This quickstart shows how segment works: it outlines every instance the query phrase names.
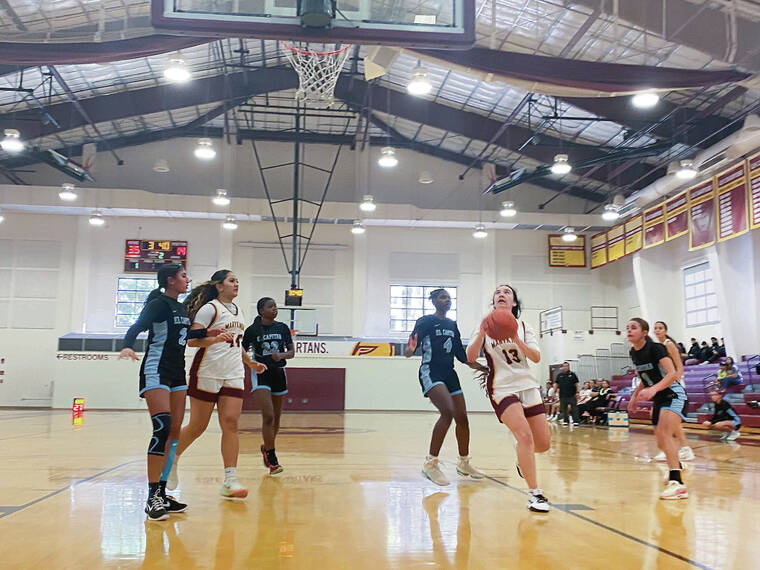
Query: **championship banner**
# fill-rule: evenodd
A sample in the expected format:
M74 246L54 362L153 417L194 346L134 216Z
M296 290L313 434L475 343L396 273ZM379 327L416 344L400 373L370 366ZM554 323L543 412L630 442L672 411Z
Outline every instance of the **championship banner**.
M549 267L586 268L586 247L585 236L581 235L577 236L574 242L565 242L561 235L553 234L548 235L549 259Z
M689 233L690 239L689 250L693 251L706 247L715 243L715 199L714 182L712 179L687 189L689 200Z
M665 218L666 240L669 241L687 233L689 228L688 221L688 194L685 190L684 192L665 202Z
M745 161L716 175L717 213L717 241L724 241L743 234L748 231L746 184Z
M645 210L643 215L644 223L644 249L656 246L665 242L665 206L662 202L658 206Z
M591 268L594 269L602 266L607 263L607 232L602 232L591 237Z
M642 249L643 245L643 215L637 215L628 220L625 224L625 253L626 255L634 253Z
M621 224L612 228L607 231L607 254L608 262L613 262L625 256L625 226Z
M748 171L748 185L750 189L749 195L750 209L750 225L752 229L760 228L760 153L751 156L747 161Z

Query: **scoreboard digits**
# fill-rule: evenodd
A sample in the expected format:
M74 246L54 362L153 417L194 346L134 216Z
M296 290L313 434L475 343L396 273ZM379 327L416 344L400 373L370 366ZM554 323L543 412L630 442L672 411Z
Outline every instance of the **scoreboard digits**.
M187 261L188 245L186 241L157 240L126 240L124 264L124 271L146 273L157 271L161 266L167 263L180 263L185 266Z

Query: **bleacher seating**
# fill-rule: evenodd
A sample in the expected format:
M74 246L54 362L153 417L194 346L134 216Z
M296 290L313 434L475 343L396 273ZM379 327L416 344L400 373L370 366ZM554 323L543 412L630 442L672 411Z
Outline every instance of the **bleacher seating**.
M735 363L743 376L743 384L729 387L726 397L740 416L744 427L760 427L760 409L748 406L745 402L760 400L760 378L755 369L755 362L742 362ZM684 370L684 380L689 401L689 415L692 422L703 422L711 417L712 412L706 413L704 407L698 414L697 410L704 405L711 410L711 401L709 395L709 385L714 383L719 368L718 364L686 366ZM612 376L610 383L614 391L624 398L619 407L624 410L630 398L630 394L621 394L621 391L630 391L634 374L632 370L625 374ZM651 402L639 402L637 410L630 414L631 419L640 419L645 420L651 418Z

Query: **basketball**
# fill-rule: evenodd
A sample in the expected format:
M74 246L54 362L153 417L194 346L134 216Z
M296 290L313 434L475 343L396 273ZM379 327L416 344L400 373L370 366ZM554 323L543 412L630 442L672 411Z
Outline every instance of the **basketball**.
M515 338L518 330L518 323L511 310L503 308L496 308L483 320L483 326L488 336L498 341L502 341Z

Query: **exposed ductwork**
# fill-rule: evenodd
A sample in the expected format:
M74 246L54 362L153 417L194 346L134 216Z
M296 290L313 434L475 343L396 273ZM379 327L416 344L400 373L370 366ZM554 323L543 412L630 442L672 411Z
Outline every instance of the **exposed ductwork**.
M693 160L694 167L698 170L700 176L710 174L720 168L725 167L743 156L760 147L760 116L756 115L747 116L741 129L712 146L698 153ZM629 196L621 215L628 215L686 184L683 179L679 179L670 168L668 174Z

